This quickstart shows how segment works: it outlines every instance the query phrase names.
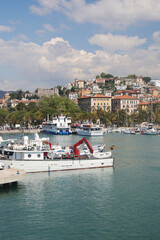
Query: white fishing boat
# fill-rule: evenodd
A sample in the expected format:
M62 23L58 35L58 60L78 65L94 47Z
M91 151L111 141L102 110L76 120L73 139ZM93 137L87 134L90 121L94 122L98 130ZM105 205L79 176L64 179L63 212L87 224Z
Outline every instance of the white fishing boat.
M125 128L122 132L124 134L136 134L135 131L129 128Z
M25 172L36 172L57 171L70 170L83 169L96 168L113 167L114 163L114 160L112 156L112 152L114 145L108 152L102 151L94 150L85 137L77 143L72 146L74 147L68 147L64 148L64 152L58 155L57 153L57 149L55 149L47 139L41 139L37 137L33 140L29 140L28 136L24 136L21 143L15 143L11 142L3 149L2 156L0 160L6 167L11 167L22 170L25 170ZM85 144L89 149L89 153L82 154L78 148L81 144Z
M66 116L61 116L63 115L55 117L54 117L52 121L48 121L44 122L43 123L42 125L44 132L57 135L69 135L71 133L70 126L71 122L71 118Z
M77 130L77 134L83 136L103 136L105 132L103 128L104 127L99 126L101 125L91 124L82 124L80 128L80 129Z

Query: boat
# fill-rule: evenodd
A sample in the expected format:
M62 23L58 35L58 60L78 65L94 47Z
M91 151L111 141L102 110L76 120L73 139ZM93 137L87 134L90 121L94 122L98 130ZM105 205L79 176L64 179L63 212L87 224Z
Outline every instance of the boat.
M18 139L6 139L6 140L1 137L3 136L0 136L0 148L4 146L5 144L11 142L9 141L14 141Z
M142 128L141 134L144 135L157 135L157 129L154 128L154 124L152 123L147 123L146 125L142 125L141 130Z
M151 129L147 129L141 132L143 133L140 134L145 135L157 135L158 134L156 129L152 128Z
M80 129L81 125L80 123L74 123L72 124L71 125L71 130L72 134L77 134L77 131Z
M82 124L80 128L77 130L77 134L83 136L103 136L105 132L103 128L104 127L99 126L101 125L93 124Z
M127 128L123 130L122 133L125 134L136 134L135 131L129 128Z
M122 132L121 128L114 128L109 131L112 133L122 133Z
M82 139L72 146L70 147L65 147L63 153L58 155L57 149L55 149L49 141L45 139L37 138L33 140L29 140L28 136L23 136L21 143L11 142L3 149L1 158L0 162L4 163L6 168L10 168L12 167L18 169L23 170L27 173L45 172L71 170L96 168L113 167L114 165L114 160L112 156L112 151L114 148L114 146L110 147L110 151L102 151L98 150L98 147L95 151L86 138ZM79 148L81 144L85 144L88 148L89 152L84 154L84 151L82 154Z
M67 135L71 134L70 126L71 122L71 118L66 116L60 115L62 116L57 116L52 119L52 121L47 121L42 123L42 127L45 133L48 133L58 135Z

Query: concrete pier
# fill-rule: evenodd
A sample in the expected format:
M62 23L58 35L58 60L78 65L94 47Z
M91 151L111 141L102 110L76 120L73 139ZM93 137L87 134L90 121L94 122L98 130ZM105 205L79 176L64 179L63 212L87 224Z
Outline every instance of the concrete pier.
M25 174L25 171L21 170L13 169L15 168L12 168L8 169L0 170L0 185L3 184L8 184L16 182L24 178Z

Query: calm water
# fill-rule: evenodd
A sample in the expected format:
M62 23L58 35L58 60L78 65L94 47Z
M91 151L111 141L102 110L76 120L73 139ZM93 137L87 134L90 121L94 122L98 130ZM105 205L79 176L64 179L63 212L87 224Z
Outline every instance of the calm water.
M134 239L139 240L160 240L160 137L156 136L124 135L108 135L104 137L90 138L90 144L105 143L107 146L116 145L117 149L113 153L115 157L115 168L98 169L50 173L27 174L26 178L22 181L17 186L7 189L0 188L0 239L7 240L39 239L50 240L50 239L61 240L130 240ZM49 135L52 142L67 145L77 142L81 138L78 136L53 136ZM6 134L3 138L9 138ZM19 136L13 135L14 138Z

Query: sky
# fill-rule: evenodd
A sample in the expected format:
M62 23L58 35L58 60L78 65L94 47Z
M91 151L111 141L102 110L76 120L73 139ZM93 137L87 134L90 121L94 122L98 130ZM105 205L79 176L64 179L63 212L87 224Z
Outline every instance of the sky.
M52 88L59 85L64 85L75 80L75 78L82 80L94 79L103 72L111 74L115 76L126 77L130 74L135 74L143 77L148 76L154 79L160 79L160 0L13 0L0 0L0 90L15 90L19 89L33 91L37 88Z

